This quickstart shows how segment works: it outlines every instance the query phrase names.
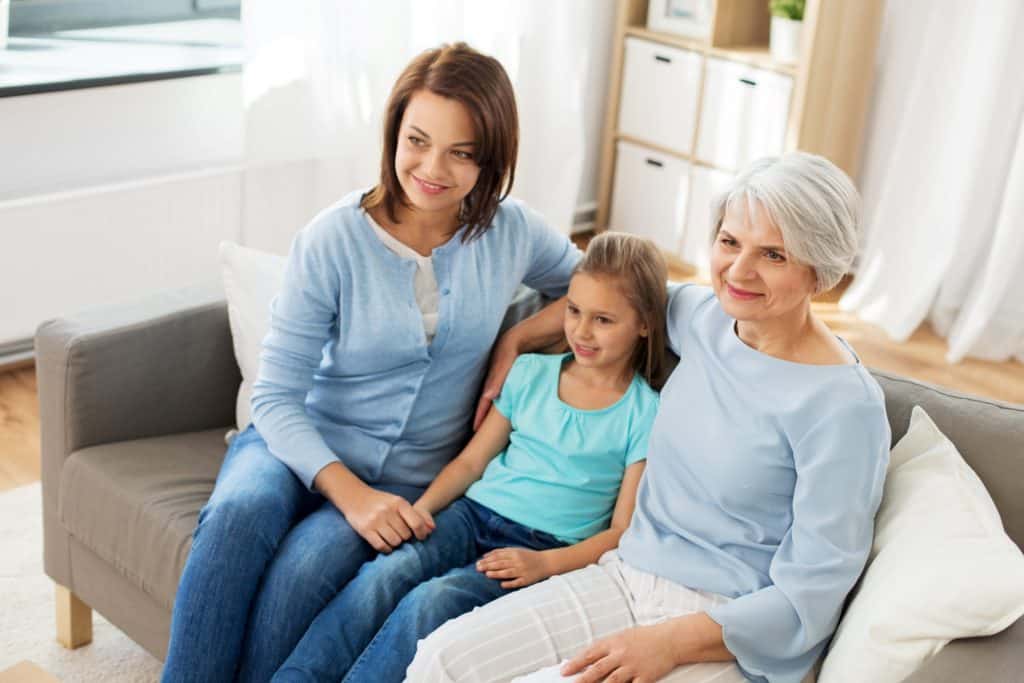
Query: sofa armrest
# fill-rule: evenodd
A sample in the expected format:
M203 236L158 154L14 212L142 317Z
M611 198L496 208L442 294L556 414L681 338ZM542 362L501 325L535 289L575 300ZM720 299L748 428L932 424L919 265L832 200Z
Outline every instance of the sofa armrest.
M1024 668L1024 617L1002 632L989 637L954 640L910 676L904 683L961 683L965 681L986 681L997 682L1018 680Z
M131 303L95 309L40 324L35 336L36 368L40 413L41 463L44 533L44 564L46 573L63 586L73 587L68 536L59 519L59 494L63 467L68 457L77 450L98 444L227 426L234 422L234 398L240 381L221 286L212 284L158 293Z
M234 396L241 378L234 356L225 303L220 288L211 284L158 293L131 303L96 309L40 324L35 337L43 467L61 460L72 452L93 445L229 425L233 422Z

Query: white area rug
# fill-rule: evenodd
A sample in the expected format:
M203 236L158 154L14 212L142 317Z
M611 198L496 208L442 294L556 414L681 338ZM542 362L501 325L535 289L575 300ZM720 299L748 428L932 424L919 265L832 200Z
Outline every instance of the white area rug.
M158 680L162 664L94 611L93 615L94 635L92 643L76 650L66 650L56 642L54 584L43 572L41 503L40 484L32 484L0 494L0 672L23 660L30 660L65 682L143 683Z

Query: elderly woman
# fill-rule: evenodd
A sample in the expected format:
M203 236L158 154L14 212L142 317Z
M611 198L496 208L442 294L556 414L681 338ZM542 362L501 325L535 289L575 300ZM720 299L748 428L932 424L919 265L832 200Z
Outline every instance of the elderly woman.
M600 563L529 587L447 624L422 642L408 673L410 681L499 681L548 667L528 680L553 680L583 672L578 681L741 681L747 679L798 683L808 674L836 627L843 602L863 569L872 541L873 519L880 501L890 439L882 391L850 347L811 313L811 296L836 285L855 255L858 194L848 178L828 160L801 152L758 161L738 176L713 206L712 288L684 285L672 290L667 313L670 346L682 359L663 390L634 517L617 550L605 554Z

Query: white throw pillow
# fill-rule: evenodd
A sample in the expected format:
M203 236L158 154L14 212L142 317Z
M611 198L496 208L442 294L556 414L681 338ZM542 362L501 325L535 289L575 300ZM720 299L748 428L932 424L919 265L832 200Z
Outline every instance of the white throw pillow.
M278 255L244 247L229 241L223 241L219 246L219 252L235 356L241 372L242 380L236 402L236 419L238 431L244 430L250 422L250 401L253 383L258 373L261 344L269 329L271 301L281 287L286 259Z
M884 683L901 681L953 639L992 635L1006 628L1024 614L1024 555L1004 531L997 509L979 478L921 408L915 405L907 434L893 448L882 500L876 520L874 543L866 572L839 625L818 679L819 683Z

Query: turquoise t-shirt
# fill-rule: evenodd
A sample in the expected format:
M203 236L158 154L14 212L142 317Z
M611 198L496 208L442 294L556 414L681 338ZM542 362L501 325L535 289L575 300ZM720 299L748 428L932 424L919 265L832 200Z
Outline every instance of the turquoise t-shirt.
M481 479L470 487L465 496L518 523L551 534L568 543L576 543L608 528L626 467L646 458L648 436L657 411L659 395L637 374L623 396L614 405L598 410L581 410L568 405L557 396L561 366L570 355L547 355L529 354L517 358L494 405L511 422L513 430L507 448L490 462Z

